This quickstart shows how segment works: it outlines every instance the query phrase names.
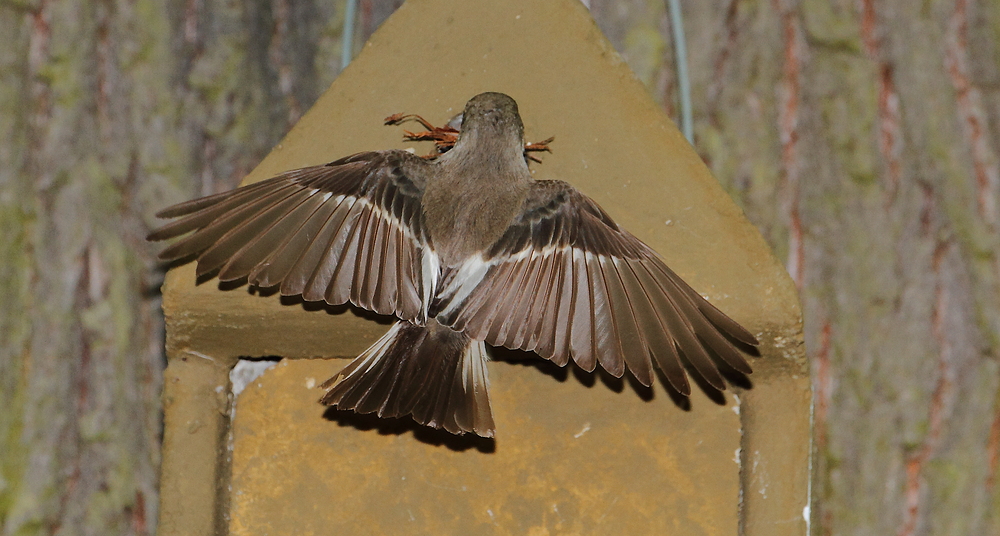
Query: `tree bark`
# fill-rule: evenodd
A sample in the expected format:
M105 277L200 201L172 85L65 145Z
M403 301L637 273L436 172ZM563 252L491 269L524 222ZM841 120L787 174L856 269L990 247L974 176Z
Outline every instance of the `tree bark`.
M997 490L1000 413L997 358L1000 347L1000 231L998 227L1000 120L1000 4L963 0L900 3L884 1L715 0L683 3L695 106L696 148L776 250L800 289L815 391L816 494L819 534L1000 534L1000 495ZM630 63L651 64L635 57L653 52L663 58L661 70L635 70L671 106L675 98L671 43L666 34L661 45L651 28L664 28L662 1L592 4L599 22Z
M881 0L687 0L683 3L695 110L695 146L787 265L801 291L815 387L817 534L1000 534L1000 369L1000 207L1000 4L978 0L936 0L910 4ZM338 73L344 2L176 0L55 2L40 0L0 5L0 133L5 141L0 150L0 390L0 530L4 534L149 534L155 532L162 330L156 291L163 273L143 235L155 222L151 213L173 202L230 188L270 149ZM589 4L601 28L669 113L676 115L676 75L665 5L653 0L592 0ZM400 2L361 1L356 47Z
M151 534L156 531L163 331L157 293L164 268L154 260L157 246L145 243L144 236L155 223L152 213L172 203L230 188L270 149L337 74L344 3L273 1L232 2L191 0L38 2L0 4L0 136L0 257L0 390L0 534ZM380 21L369 2L361 7L367 23L357 34L360 44Z

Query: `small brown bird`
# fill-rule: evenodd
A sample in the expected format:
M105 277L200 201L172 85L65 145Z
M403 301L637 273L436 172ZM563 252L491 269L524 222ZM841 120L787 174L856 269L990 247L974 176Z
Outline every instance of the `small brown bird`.
M564 181L534 180L527 166L522 122L514 99L499 93L481 93L467 102L455 147L432 159L397 150L359 153L327 164L294 170L235 190L183 203L160 211L159 218L179 218L148 235L150 241L190 234L160 253L161 260L176 260L196 256L198 277L218 271L220 281L246 280L261 288L279 287L280 294L337 305L347 303L401 319L380 339L327 383L322 403L387 418L410 415L421 424L459 434L470 432L492 438L495 428L488 396L486 344L534 352L562 367L572 358L584 370L593 371L598 364L617 378L627 369L642 385L651 386L654 361L675 390L685 395L691 393L681 356L711 387L726 388L712 352L731 368L748 375L752 370L733 341L757 346L757 338L704 299L668 268L654 251L620 227L593 201Z

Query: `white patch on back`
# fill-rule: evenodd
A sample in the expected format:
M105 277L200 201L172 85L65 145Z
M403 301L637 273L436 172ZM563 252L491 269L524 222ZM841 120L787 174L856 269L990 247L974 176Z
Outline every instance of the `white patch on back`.
M465 300L482 281L492 264L483 260L481 256L476 256L468 259L462 264L454 278L442 292L442 296L450 298L449 305L439 314L448 315Z

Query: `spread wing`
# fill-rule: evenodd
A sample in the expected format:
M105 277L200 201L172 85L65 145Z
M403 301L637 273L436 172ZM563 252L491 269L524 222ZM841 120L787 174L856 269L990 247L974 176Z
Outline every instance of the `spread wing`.
M422 324L426 316L424 289L433 287L424 280L423 251L427 244L420 205L424 182L407 176L404 170L423 165L423 160L401 151L359 153L324 165L298 169L235 190L179 204L157 213L157 217L180 218L150 233L148 240L161 240L191 233L161 252L160 259L173 260L196 256L198 276L217 271L222 282L247 278L250 283L264 288L278 286L282 295L301 295L306 301L323 301L336 305L348 302L373 311Z
M651 249L619 226L592 200L562 181L535 181L523 211L488 253L445 272L435 309L439 321L472 337L499 346L532 351L562 366L571 358L585 370L592 371L597 363L619 378L627 366L637 380L648 387L652 381L651 357L676 389L683 394L691 393L681 356L716 389L726 388L709 348L730 366L744 373L752 372L747 362L725 334L746 344L757 345L755 337L700 296L663 263Z

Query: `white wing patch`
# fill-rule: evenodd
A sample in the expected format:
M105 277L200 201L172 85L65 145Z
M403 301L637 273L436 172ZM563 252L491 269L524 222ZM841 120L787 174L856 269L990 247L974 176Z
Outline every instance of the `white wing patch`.
M468 259L460 266L458 271L451 279L446 287L442 289L438 297L447 300L447 306L438 313L443 317L449 317L462 306L484 281L491 268L503 264L512 264L527 258L532 263L538 263L553 255L570 250L570 257L583 259L588 254L593 255L579 248L574 248L566 246L547 246L541 249L527 248L513 255L495 258L487 260L480 256L476 256ZM533 292L545 292L549 289L533 289ZM605 255L596 255L599 259L603 260ZM554 284L561 285L562 281L555 281Z
M446 288L442 290L442 297L451 297L448 306L439 314L448 315L466 299L481 282L490 268L497 263L484 261L481 254L468 259L462 264L457 273Z
M433 297L437 295L437 288L441 273L440 266L440 260L437 254L428 248L420 248L421 260L423 297L422 295L423 318L427 318L428 314L428 310Z

